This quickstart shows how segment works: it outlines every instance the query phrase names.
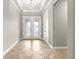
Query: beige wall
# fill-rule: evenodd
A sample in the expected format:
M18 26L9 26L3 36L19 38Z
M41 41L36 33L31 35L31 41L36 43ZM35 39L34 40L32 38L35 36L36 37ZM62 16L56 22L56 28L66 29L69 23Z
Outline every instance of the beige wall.
M3 8L4 8L3 12L4 10L3 16L4 20L3 18L4 25L3 23L3 28L4 28L3 32L4 36L3 34L4 37L3 42L4 42L3 47L3 52L5 53L7 49L11 47L16 41L20 39L19 37L20 35L20 15L19 11L16 7L11 1L12 0L3 0L4 4Z
M45 27L46 23L45 23L47 19L48 21L48 38L45 38L44 36L44 40L48 40L47 41L51 46L56 47L66 47L67 45L67 0L57 0L59 1L56 0L55 2L50 4L45 11L43 15L43 37L45 32Z
M54 36L53 42L53 46L56 47L66 47L67 45L67 0L59 0L54 4L53 9L53 27L54 30L53 33L54 31L53 36L54 34L53 38Z

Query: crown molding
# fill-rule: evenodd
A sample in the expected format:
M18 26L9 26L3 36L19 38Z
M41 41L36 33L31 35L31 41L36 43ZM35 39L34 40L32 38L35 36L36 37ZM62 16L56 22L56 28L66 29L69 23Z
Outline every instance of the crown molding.
M49 7L49 6L54 4L59 0L52 0L48 2L46 6L42 9L40 13L43 15L45 12Z
M42 7L41 11L37 12L23 12L23 10L19 5L17 1L18 0L11 0L12 2L16 7L19 12L21 12L22 15L28 15L26 16L31 15L40 15L44 14L44 13L48 8L51 4L55 4L58 0L46 0L46 2L44 4L43 9Z
M39 12L22 12L23 17L24 15L27 16L41 16L41 13Z
M40 12L44 9L49 2L49 0L45 0L47 1L45 2L43 7Z
M41 10L41 14L43 15L50 5L52 1L49 1L45 7Z
M46 2L40 12L42 12L50 1L48 0L46 0Z
M19 5L17 1L18 0L13 0L17 6L20 11L23 12L23 10Z
M15 2L14 0L10 0L10 1L15 7L20 14L21 12L21 10Z
M59 1L57 0L53 0L53 5Z
M42 9L41 10L41 11L37 12L23 12L22 15L39 15L43 14L41 12L43 10L49 1L50 0L46 0L46 2L44 4ZM23 13L24 13L25 14L23 14Z

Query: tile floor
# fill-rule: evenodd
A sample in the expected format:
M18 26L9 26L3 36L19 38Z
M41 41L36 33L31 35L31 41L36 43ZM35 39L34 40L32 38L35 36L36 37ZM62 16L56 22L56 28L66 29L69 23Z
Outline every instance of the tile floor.
M42 40L21 40L21 41L17 43L17 44L8 54L4 56L4 59L67 59L67 49L53 49L49 48L47 44Z

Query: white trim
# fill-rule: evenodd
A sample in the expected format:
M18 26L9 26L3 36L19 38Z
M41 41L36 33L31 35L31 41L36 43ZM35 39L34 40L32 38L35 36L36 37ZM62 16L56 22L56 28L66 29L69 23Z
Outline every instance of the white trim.
M53 47L50 43L43 39L48 45L52 50Z
M36 40L41 39L43 38L41 38L20 38L20 40L24 39L29 40L36 39L34 40L38 39Z
M52 1L49 1L46 5L41 11L42 14L46 13L45 12L51 4Z
M49 2L49 0L48 1L46 0L46 1L43 7L40 12L43 11Z
M18 39L14 44L10 46L7 50L3 52L3 56L4 56L16 45L19 41Z
M39 12L22 12L22 15L25 16L41 16L41 13Z
M68 47L67 46L59 47L53 47L50 43L43 39L48 45L52 50L52 48L55 49L68 49Z
M58 0L52 0L54 1L49 1L45 7L40 11L42 15L43 14L44 14L47 9L48 9L50 5L54 5Z
M62 46L64 47L53 47L53 49L68 49L68 47L66 46Z
M53 4L54 4L59 0L53 0Z

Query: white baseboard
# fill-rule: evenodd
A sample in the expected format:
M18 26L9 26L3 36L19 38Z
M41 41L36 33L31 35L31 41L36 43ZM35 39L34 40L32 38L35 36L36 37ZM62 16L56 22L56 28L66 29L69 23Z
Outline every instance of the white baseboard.
M5 51L3 52L3 56L4 56L16 45L19 41L18 39L14 44Z
M67 46L59 47L53 47L50 43L43 39L48 45L52 50L52 48L55 49L68 49L68 47Z
M68 47L66 46L62 46L64 47L53 47L53 49L68 49Z
M48 45L50 48L54 48L53 47L50 43L45 40L44 40Z
M20 40L24 39L28 40L37 39L43 39L41 38L20 38Z

